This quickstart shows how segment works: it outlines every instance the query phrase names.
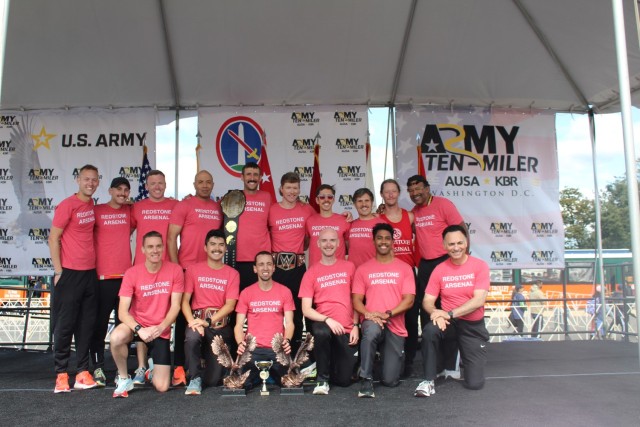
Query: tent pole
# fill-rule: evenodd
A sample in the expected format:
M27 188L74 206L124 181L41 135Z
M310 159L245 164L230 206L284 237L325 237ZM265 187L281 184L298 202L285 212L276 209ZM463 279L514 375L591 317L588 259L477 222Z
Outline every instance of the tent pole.
M174 180L174 196L177 200L178 198L179 172L179 130L180 110L176 106L175 129L175 162L174 171L175 175Z
M640 203L638 197L638 181L632 122L629 76L622 0L612 0L616 50L620 93L620 100L623 136L625 151L625 162L628 187L628 204L630 220L631 238L631 246L633 257L633 271L636 288L635 296L636 310L640 307L640 294L638 286L640 278ZM637 329L640 334L640 316L636 316ZM637 343L640 350L640 335Z
M390 136L391 114L391 106L389 106L388 109L387 129L386 134L386 143L385 147L384 164L383 174L384 179L387 179L387 164L388 156L389 142Z
M596 159L596 145L595 122L594 112L592 108L590 108L588 114L590 135L592 151L592 164L594 181L595 195L594 205L595 209L596 235L596 270L600 278L596 283L600 284L602 306L606 308L606 296L604 284L603 255L601 225L601 209L599 189L597 174Z

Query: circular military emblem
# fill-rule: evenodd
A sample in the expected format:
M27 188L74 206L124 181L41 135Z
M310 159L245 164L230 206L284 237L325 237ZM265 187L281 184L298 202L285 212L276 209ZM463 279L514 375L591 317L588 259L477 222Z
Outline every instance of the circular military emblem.
M260 125L251 118L244 116L237 116L229 119L222 124L218 132L216 139L216 147L217 157L223 168L231 175L235 177L240 177L242 168L247 162L253 162L258 163L260 159L264 132Z

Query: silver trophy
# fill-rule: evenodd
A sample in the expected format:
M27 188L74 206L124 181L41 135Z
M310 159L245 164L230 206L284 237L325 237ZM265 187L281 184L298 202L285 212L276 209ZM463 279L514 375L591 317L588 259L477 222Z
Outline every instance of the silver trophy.
M267 390L266 382L270 375L269 371L273 364L273 361L255 361L255 365L260 371L259 375L263 382L261 392L260 391L261 396L267 396L271 393Z

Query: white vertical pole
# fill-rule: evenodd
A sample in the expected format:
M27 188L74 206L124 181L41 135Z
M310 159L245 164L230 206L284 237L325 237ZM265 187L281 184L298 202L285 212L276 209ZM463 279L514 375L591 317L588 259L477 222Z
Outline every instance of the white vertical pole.
M625 162L628 187L629 210L631 235L631 246L633 257L633 269L636 288L636 311L640 306L640 287L638 286L640 278L640 203L638 197L638 185L632 120L629 77L623 8L622 0L612 0L615 37L620 94L620 101L624 144L625 150ZM636 316L638 332L640 333L640 317ZM640 339L638 339L638 345L640 350Z

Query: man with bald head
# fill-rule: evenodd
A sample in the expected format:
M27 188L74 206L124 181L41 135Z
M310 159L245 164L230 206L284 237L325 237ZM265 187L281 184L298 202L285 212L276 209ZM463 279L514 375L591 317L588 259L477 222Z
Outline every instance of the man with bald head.
M303 314L311 324L311 330L315 340L314 353L318 375L317 385L312 393L325 396L329 391L329 382L342 387L349 386L357 359L359 332L358 315L353 308L351 298L351 285L355 270L354 263L335 257L340 243L338 234L333 228L325 228L319 232L317 244L322 255L320 261L312 265L303 277L299 293L302 303Z
M223 215L220 205L211 198L214 183L212 175L207 170L202 170L195 175L194 182L195 196L178 202L174 208L169 221L168 238L167 245L170 261L177 263L185 270L190 266L207 260L207 253L202 250L202 243L210 230L220 229L223 222ZM172 386L186 385L186 377L183 366L185 362L184 344L186 323L184 316L181 312L176 319L174 350L174 364L175 368L172 382ZM180 244L178 248L178 235L180 239Z

